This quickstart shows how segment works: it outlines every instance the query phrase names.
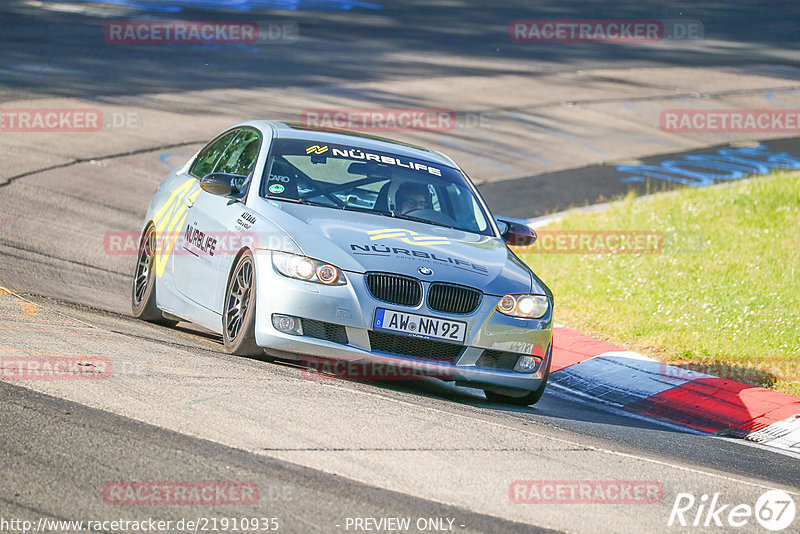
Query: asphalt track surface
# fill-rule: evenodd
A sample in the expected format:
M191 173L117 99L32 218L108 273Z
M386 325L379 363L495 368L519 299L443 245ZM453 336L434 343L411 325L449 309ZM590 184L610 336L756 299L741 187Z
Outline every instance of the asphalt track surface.
M0 517L37 520L41 517L85 520L253 516L278 518L283 532L344 532L347 518L453 518L455 532L531 532L540 528L580 532L673 532L667 523L677 493L720 494L723 503L753 503L768 488L786 489L800 504L799 458L738 441L693 433L588 403L553 387L534 408L510 408L487 403L480 392L433 381L371 383L311 380L293 365L226 356L218 337L183 323L172 330L132 320L127 311L132 255L110 253L102 240L107 231L137 230L156 183L217 131L255 112L296 117L300 109L366 102L362 107L441 106L489 114L543 105L519 86L560 82L560 92L621 106L664 97L666 81L705 74L703 90L740 91L718 99L762 99L765 91L799 86L797 8L789 3L639 3L621 8L587 1L567 8L557 3L538 3L535 12L525 3L486 7L480 4L392 3L383 9L268 11L183 10L181 17L199 20L242 18L296 22L308 40L275 52L223 46L113 47L97 41L105 20L143 16L114 6L68 3L6 2L0 11L2 107L69 106L78 102L136 110L140 126L94 135L0 133L4 167L0 173L0 285L14 292L0 297L0 349L10 355L42 354L107 359L114 370L106 381L0 381ZM473 149L463 154L495 210L526 218L625 192L617 175L584 147L563 140L571 124L549 122L547 165L539 152L500 168L526 130L504 124L473 135L463 128L437 136L410 135L447 152L451 137L462 147L506 147L503 157ZM699 43L667 43L660 46L510 46L507 22L517 18L671 18L680 16L704 21L705 40ZM260 501L250 506L114 506L102 498L106 483L124 481L251 481L259 484ZM508 487L515 480L646 480L663 485L663 502L652 504L513 504ZM650 157L724 143L720 138L668 139L654 132L651 145L635 152L627 139L609 140L604 160ZM290 114L265 96L294 94ZM490 79L478 94L468 91L469 84ZM775 150L796 150L796 141L784 140ZM578 71L596 73L584 89ZM594 86L607 70L608 91ZM753 520L741 532L764 532ZM608 117L594 120L598 129L609 128Z

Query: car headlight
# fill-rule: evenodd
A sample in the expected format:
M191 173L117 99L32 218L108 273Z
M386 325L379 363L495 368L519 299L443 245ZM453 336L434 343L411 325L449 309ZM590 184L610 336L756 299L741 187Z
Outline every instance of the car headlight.
M497 305L497 310L506 315L514 317L527 318L540 318L547 313L549 306L549 301L548 297L541 295L535 295L523 294L521 295L506 295L501 298Z
M287 277L327 285L343 285L347 284L346 278L341 270L337 267L318 260L299 255L282 252L272 251L272 261L274 266L279 273Z

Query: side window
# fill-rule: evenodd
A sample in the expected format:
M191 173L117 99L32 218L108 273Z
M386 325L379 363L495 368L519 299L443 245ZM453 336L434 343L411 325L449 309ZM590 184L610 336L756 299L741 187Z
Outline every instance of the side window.
M214 171L244 176L248 176L254 169L260 146L260 135L256 131L249 129L242 129L228 146L217 164Z
M189 172L193 176L200 179L212 172L226 147L238 132L238 130L226 133L212 142L201 150L191 167Z

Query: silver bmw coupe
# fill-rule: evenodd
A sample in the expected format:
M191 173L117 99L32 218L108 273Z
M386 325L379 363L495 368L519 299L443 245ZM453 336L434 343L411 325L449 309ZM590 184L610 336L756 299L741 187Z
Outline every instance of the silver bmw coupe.
M450 158L436 151L378 137L344 131L311 129L274 121L248 121L223 132L160 183L147 212L140 239L132 291L133 314L140 319L166 324L187 320L221 334L226 350L237 355L264 354L283 359L360 363L453 381L460 385L483 389L488 400L523 405L536 404L544 391L549 372L552 345L553 299L551 291L508 246L532 244L536 234L526 225L494 218L470 179Z

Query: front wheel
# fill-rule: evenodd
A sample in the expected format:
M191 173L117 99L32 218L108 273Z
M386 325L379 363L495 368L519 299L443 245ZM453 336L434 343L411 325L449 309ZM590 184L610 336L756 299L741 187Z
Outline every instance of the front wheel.
M247 357L264 353L257 345L255 339L255 319L256 281L253 254L247 249L241 255L237 261L227 285L223 316L223 340L226 350L230 353Z
M525 391L519 390L519 396L515 395L509 395L501 394L491 390L484 390L486 398L491 402L521 406L531 406L537 403L542 396L546 387L549 376L550 362L551 355L548 359L543 381L537 389L526 393Z
M540 400L545 388L546 380L538 389L518 397L509 395L500 394L490 390L484 390L486 398L491 402L514 405L521 406L530 406L535 404Z
M162 313L156 306L156 296L154 268L156 244L156 233L153 225L149 223L141 237L137 254L137 261L134 273L131 298L132 310L134 317L146 321L168 326L174 326L178 321L165 319Z

